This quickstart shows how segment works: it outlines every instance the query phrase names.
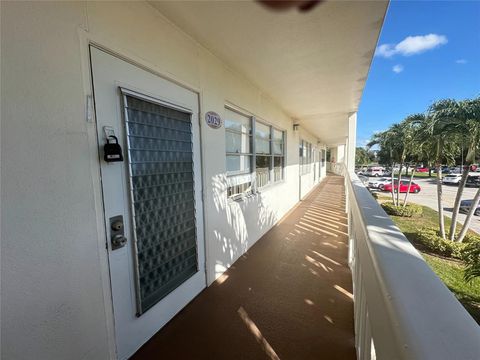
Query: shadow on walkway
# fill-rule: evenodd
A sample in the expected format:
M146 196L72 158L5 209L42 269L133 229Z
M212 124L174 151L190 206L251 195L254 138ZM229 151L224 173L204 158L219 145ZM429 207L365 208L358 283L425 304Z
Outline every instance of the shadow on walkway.
M328 176L314 191L265 235L223 275L188 305L134 355L133 359L337 359L344 360L355 359L352 290L351 275L347 262L347 222L344 207L345 200L343 178L338 176Z

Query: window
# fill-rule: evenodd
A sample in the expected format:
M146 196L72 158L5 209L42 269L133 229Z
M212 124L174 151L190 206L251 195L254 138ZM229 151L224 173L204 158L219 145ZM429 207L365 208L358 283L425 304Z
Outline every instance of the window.
M270 174L272 166L271 151L271 131L270 127L259 122L256 122L255 127L255 139L256 161L256 185L258 189L266 185L270 182Z
M234 197L243 194L247 194L251 192L252 179L251 174L251 168L253 156L251 136L252 138L251 126L252 120L248 117L228 109L226 109L225 124L226 148L226 167L228 179L228 188L227 192L229 197Z
M284 132L274 128L272 132L272 140L273 162L273 181L275 182L284 180Z
M299 154L300 158L300 175L302 175L307 174L311 172L312 154L312 147L311 143L301 140L300 143L300 148L299 146L300 152Z
M226 109L225 123L226 135L226 159L228 183L227 196L235 198L252 192L252 188L257 189L264 187L266 185L280 181L284 179L284 132L273 127L257 121L253 118L238 113L232 110ZM251 128L255 128L255 133L253 137ZM255 182L252 181L253 177L253 173L255 173Z
M255 122L255 142L256 156L255 160L256 164L256 187L258 189L270 183L284 180L284 131L279 130L271 126L266 125L260 122Z

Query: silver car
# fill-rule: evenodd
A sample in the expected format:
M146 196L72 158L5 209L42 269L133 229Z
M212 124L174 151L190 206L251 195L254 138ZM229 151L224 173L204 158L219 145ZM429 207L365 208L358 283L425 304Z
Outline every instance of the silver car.
M376 189L380 188L381 185L383 185L391 183L391 178L383 177L382 178L376 179L370 179L368 183L368 187Z

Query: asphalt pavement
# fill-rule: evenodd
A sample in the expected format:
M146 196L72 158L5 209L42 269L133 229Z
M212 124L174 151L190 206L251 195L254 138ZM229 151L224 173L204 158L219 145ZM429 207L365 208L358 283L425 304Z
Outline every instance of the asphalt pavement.
M421 191L417 194L413 193L409 194L409 202L427 206L437 211L437 201L436 178L418 178L413 181L421 186ZM445 215L451 218L456 195L458 187L453 185L443 185L443 206ZM469 200L473 198L478 188L465 188L463 193L462 200L469 199ZM480 216L474 216L470 228L474 231L480 234ZM458 217L458 220L462 225L467 215L460 213ZM374 177L369 179L375 179Z

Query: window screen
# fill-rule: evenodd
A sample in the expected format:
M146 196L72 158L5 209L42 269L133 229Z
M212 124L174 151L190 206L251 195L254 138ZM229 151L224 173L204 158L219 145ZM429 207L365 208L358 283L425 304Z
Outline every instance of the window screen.
M131 207L137 267L137 297L138 316L150 308L198 271L195 210L191 117L189 114L129 95L124 95L126 128L128 151L128 170L130 178Z

